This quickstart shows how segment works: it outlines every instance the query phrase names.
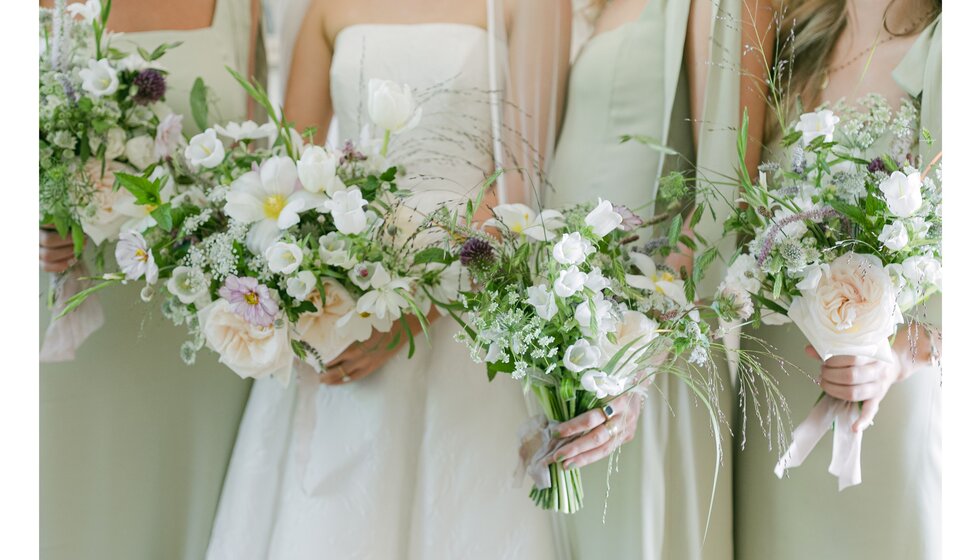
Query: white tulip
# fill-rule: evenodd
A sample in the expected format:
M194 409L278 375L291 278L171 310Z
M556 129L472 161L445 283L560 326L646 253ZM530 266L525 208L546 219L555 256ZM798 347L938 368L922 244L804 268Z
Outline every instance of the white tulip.
M562 270L559 274L553 286L554 294L559 297L567 298L583 290L588 276L576 267Z
M593 233L599 237L605 237L607 234L620 227L623 221L623 217L615 210L610 202L599 198L597 206L586 215L585 223L592 228Z
M303 270L296 275L287 279L287 294L297 300L305 300L316 287L316 277L311 271Z
M107 59L90 60L85 68L79 71L79 77L83 80L82 87L85 91L97 98L114 94L118 90L119 84L118 75Z
M266 250L265 255L270 270L274 273L291 274L297 270L302 263L303 259L303 252L301 248L294 244L282 242L275 242Z
M534 307L538 316L546 321L550 321L557 313L558 309L554 293L548 290L544 284L527 288L527 300L528 304Z
M908 245L910 239L907 228L901 221L886 225L882 230L882 232L877 239L887 248L893 251L900 251Z
M147 135L140 135L129 140L125 145L125 152L127 160L136 168L142 170L159 161L155 153L154 139Z
M895 171L880 184L879 188L885 196L886 202L890 211L899 217L906 218L911 216L921 208L923 202L921 193L922 181L918 170L907 175L900 171Z
M407 85L400 85L392 81L387 80L371 79L368 85L368 114L372 121L381 128L396 133L403 132L414 128L418 123L421 117L421 108L416 105L411 88Z
M367 227L367 216L363 208L368 204L362 197L360 189L356 187L335 192L324 202L322 207L324 211L329 212L338 231L347 235L356 235L362 233Z
M297 165L299 179L305 189L313 193L325 192L328 196L346 188L344 184L337 175L338 157L333 153L318 146L307 147Z
M185 151L185 156L193 167L201 167L209 169L217 166L224 160L225 152L224 146L218 138L214 129L209 128L203 132L193 137Z
M563 234L562 238L556 243L553 249L553 256L560 264L576 266L584 263L587 257L591 254L595 252L595 248L587 240L583 239L579 232L570 233Z
M794 129L802 133L802 139L803 143L808 145L815 139L819 137L823 137L825 141L829 142L833 140L835 126L840 120L839 116L834 115L832 111L825 109L820 111L802 114Z

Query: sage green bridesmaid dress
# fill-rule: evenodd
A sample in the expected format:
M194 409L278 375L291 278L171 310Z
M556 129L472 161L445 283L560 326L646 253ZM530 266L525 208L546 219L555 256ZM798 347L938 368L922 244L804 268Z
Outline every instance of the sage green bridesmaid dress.
M685 170L694 157L687 79L683 59L689 0L651 0L638 20L600 34L585 43L570 72L565 119L549 176L552 187L544 196L548 208L580 202L595 203L597 197L638 209L647 217L653 216L659 180L669 169ZM655 376L634 441L623 446L618 460L606 459L583 469L585 508L562 519L574 559L723 559L732 557L730 474L723 463L719 474L712 512L709 516L715 479L716 454L707 411L680 381L667 375ZM623 134L644 134L684 155L667 157L638 143L620 143ZM723 447L728 447L730 438L723 434Z
M107 323L81 346L74 361L40 366L40 550L42 560L173 559L200 559L204 555L221 486L250 386L221 364L207 350L200 353L194 366L184 365L177 351L186 334L161 315L159 299L146 305L139 299L140 286L132 285L100 293ZM184 117L185 132L196 133L189 109L189 94L193 81L200 75L215 93L212 121L246 118L246 96L224 68L228 65L245 75L249 72L251 0L217 0L211 27L194 30L127 33L113 38L114 47L133 52L138 45L150 50L164 42L183 42L159 61L169 69L167 103ZM42 336L50 317L41 297ZM47 291L47 274L41 274L41 294Z
M828 433L801 466L788 470L783 481L772 474L779 453L769 449L757 426L749 425L747 446L735 455L735 521L737 558L749 560L819 559L858 560L928 560L941 558L941 414L940 373L937 367L923 367L904 381L893 386L882 403L873 425L864 433L861 457L863 482L838 493L836 478L826 471L830 462L832 437ZM941 149L941 18L924 31L891 76L920 106L920 126L936 140L931 146L919 140L920 155L929 162ZM794 423L804 420L821 392L811 379L820 376L817 362L803 353L807 341L792 324L776 327L765 327L751 333L775 346L778 354L804 369L808 376L783 374L772 360L766 362L788 400ZM935 296L925 305L924 321L941 326L941 299Z

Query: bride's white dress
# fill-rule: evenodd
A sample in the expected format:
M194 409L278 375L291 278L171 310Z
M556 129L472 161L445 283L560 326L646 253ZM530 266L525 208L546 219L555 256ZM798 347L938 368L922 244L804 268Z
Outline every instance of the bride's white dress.
M502 377L489 384L482 366L473 362L464 346L452 339L458 328L448 317L433 324L429 344L419 337L416 355L409 361L406 349L368 378L340 387L321 386L305 368L286 390L273 380L256 381L245 411L217 513L207 557L213 560L286 559L547 559L556 557L550 515L535 508L527 497L527 487L513 488L518 426L528 417L519 384ZM491 167L488 36L482 28L458 24L372 25L349 26L336 37L331 73L332 99L341 138L357 138L367 117L364 99L369 78L381 78L411 85L424 99L424 116L417 128L393 138L391 156L409 169L400 186L424 192L424 199L450 199L473 193ZM473 141L459 142L459 131L467 131Z

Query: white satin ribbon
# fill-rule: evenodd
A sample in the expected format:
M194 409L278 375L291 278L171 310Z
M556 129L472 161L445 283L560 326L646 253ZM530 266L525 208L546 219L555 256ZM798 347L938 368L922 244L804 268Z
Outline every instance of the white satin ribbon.
M555 438L552 431L559 423L548 419L542 414L533 417L523 423L519 429L520 444L519 451L519 462L514 474L514 486L519 487L523 484L523 480L526 474L532 479L537 489L541 490L551 488L551 479L549 467L551 457L558 448L571 438Z
M70 361L75 358L77 350L88 337L101 328L104 323L104 315L100 304L94 295L90 296L78 307L64 317L56 318L65 308L70 298L87 287L88 282L81 279L89 274L84 263L78 263L60 275L51 275L52 288L55 292L55 301L50 313L52 317L40 349L40 362L49 363Z
M793 438L786 452L779 460L774 470L777 477L782 478L786 469L801 465L826 432L833 428L834 430L831 462L828 471L838 478L839 491L861 483L860 457L863 432L853 432L852 427L860 415L859 403L844 401L824 394L805 420L793 432Z

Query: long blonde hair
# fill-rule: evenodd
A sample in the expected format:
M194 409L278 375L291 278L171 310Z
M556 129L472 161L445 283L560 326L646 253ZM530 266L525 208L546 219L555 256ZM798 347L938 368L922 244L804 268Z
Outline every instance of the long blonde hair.
M772 72L775 89L779 92L778 99L772 99L766 127L766 138L773 138L782 133L780 126L799 112L798 106L812 107L817 101L833 49L847 25L847 0L789 0L783 2L785 8L779 16L776 54ZM887 27L887 14L897 0L892 0L885 11L885 31L894 36L907 36L919 33L941 13L941 0L922 0L929 8L911 29L894 31Z

